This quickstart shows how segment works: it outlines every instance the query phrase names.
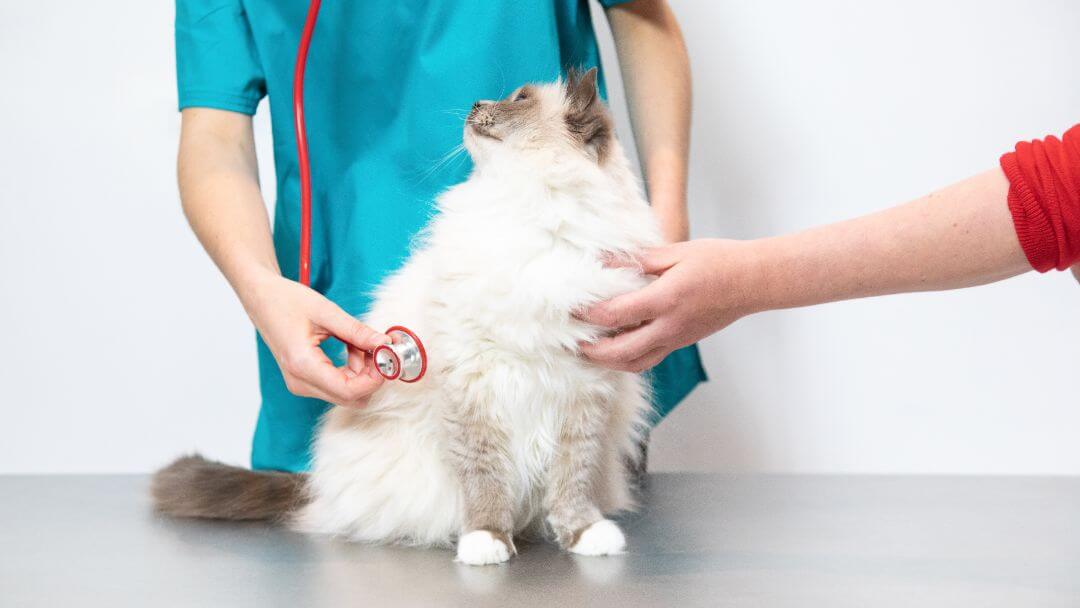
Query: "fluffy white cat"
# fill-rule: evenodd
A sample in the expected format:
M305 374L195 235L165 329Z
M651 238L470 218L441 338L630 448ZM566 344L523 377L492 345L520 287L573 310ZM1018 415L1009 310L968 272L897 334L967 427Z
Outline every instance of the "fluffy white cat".
M478 101L465 124L464 142L476 166L469 179L440 195L437 215L419 239L407 264L382 284L366 322L374 328L406 325L423 339L429 358L427 375L415 385L388 381L363 409L334 408L326 416L315 438L313 470L305 477L243 471L190 456L159 472L153 487L159 510L178 515L242 519L245 512L286 519L299 529L367 542L448 545L457 541L457 559L470 565L503 562L513 555L515 534L550 532L566 550L595 556L623 552L625 536L604 514L632 507L628 467L637 457L637 443L650 409L646 385L638 375L602 369L580 358L578 343L598 337L599 329L577 320L573 313L585 305L639 288L647 281L633 267L605 265L610 256L627 258L660 241L656 222L613 132L610 115L597 96L595 69L564 82L524 86L502 101ZM229 476L234 489L230 509L224 508L220 484Z

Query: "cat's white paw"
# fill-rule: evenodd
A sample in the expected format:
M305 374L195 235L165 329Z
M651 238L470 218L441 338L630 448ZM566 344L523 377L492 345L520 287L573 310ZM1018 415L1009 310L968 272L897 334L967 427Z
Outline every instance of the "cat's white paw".
M624 534L615 523L607 519L602 519L588 526L581 534L577 542L569 548L570 552L582 555L596 556L622 554L625 550L626 542Z
M457 547L457 556L456 561L470 565L479 565L496 564L506 562L510 557L510 550L504 542L485 530L475 530L460 537Z

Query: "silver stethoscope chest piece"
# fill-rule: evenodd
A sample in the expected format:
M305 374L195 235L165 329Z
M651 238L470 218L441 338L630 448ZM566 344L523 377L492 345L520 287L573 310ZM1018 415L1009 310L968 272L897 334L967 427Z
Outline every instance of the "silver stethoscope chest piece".
M391 338L392 343L379 346L373 352L374 359L378 372L388 380L400 380L404 382L415 382L421 379L426 372L427 360L426 352L420 339L409 329L399 326L390 327L385 333Z

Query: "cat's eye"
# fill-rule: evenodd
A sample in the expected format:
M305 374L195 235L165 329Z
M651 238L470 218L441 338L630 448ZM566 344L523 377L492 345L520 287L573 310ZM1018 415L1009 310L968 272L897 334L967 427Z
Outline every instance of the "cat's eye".
M524 100L528 98L527 90L523 89L516 93L512 100L516 102Z

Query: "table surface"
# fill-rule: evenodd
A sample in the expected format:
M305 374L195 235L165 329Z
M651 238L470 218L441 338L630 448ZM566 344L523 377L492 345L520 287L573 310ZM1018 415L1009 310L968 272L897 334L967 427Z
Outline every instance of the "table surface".
M267 525L173 520L155 515L149 507L144 476L0 476L0 606L307 606L539 606L560 608L584 605L625 606L1006 606L1011 607L1080 606L1080 478L745 476L661 474L649 476L641 512L622 518L629 538L629 554L607 558L570 556L545 543L524 545L509 564L476 568L453 563L448 550L363 546L326 538L304 536Z

